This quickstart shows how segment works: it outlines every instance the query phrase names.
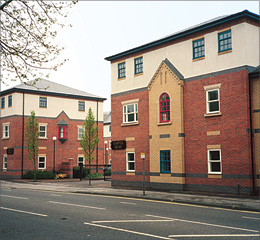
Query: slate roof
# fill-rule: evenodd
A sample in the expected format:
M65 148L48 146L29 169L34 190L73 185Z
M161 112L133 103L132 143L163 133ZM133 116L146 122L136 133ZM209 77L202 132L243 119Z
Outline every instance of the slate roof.
M105 60L110 61L112 61L118 59L118 58L127 56L127 55L135 53L146 50L153 47L160 45L181 37L186 36L190 34L195 33L208 28L216 26L235 19L243 17L248 17L257 21L259 21L260 19L259 15L248 11L249 10L244 10L244 11L233 14L217 17L212 19L193 26L166 36L157 40L151 42L128 50L111 56L105 58Z
M15 91L26 92L30 92L42 94L58 95L62 96L73 97L84 98L103 101L107 99L76 89L60 84L48 80L42 79L38 81L37 81L36 85L32 86L33 81L28 81L27 84L20 84L11 88L5 90L1 92L1 96L7 93Z
M104 112L103 115L103 123L106 124L110 124L111 122L111 111L107 112Z

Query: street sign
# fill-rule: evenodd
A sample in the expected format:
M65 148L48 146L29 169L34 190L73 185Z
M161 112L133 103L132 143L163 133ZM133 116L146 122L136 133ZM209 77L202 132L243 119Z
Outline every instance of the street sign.
M144 159L145 157L145 153L142 152L141 155L141 159Z
M111 146L112 150L119 150L126 149L126 141L124 140L120 140L122 141L113 141L111 142Z

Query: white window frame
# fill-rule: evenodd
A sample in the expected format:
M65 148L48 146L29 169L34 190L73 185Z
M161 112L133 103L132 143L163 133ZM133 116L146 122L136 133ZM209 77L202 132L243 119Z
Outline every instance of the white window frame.
M83 158L83 162L82 162L84 166L85 164L85 159L84 155L78 155L77 160L77 165L78 167L80 162L81 164L81 161L79 161L79 158Z
M82 139L83 138L79 136L81 135L79 134L83 134L82 135L83 137L84 131L84 127L82 126L78 126L78 140ZM79 130L82 129L82 133L79 132L81 131Z
M207 90L206 93L207 109L207 114L218 113L220 112L220 99L219 89L209 89L211 90ZM211 91L217 91L218 95L218 99L214 100L209 100L209 92L213 92ZM218 102L218 105L219 109L216 111L210 111L210 104L215 102Z
M46 139L47 137L47 124L43 123L39 123L39 138L42 139ZM45 127L45 131L40 131L40 127ZM44 136L40 136L40 133L43 132L46 134Z
M211 174L222 174L222 166L221 153L221 149L207 149L208 166L208 173ZM219 155L220 159L218 160L211 160L210 157L210 152L212 151L219 151ZM216 162L220 164L220 170L219 172L213 171L212 172L211 163L215 163L213 162L217 163Z
M39 155L38 158L38 169L41 170L45 170L46 168L46 156ZM44 167L40 167L40 165L39 167L40 163L44 163ZM40 162L40 158L44 158L44 162Z
M138 103L136 102L134 103L124 104L123 107L123 123L137 123L138 121ZM129 121L128 118L130 114L134 114L134 119L133 121ZM129 110L127 110L129 106L132 106L133 104L133 110L134 108L133 112L126 112Z
M135 166L136 168L135 159L135 152L126 152L126 168L127 172L135 172ZM128 156L130 154L134 154L134 160L133 161L129 161ZM134 169L129 169L129 163L134 163Z
M5 169L6 171L7 167L7 155L3 155L3 169Z
M3 128L3 134L2 138L5 139L9 139L10 135L10 123L4 123L2 124ZM7 129L4 128L7 127Z

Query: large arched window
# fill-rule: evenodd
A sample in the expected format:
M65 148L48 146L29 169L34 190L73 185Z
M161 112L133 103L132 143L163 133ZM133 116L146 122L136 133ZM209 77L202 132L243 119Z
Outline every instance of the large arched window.
M160 97L160 121L161 123L165 122L169 122L170 120L170 99L168 94L167 93L163 93Z

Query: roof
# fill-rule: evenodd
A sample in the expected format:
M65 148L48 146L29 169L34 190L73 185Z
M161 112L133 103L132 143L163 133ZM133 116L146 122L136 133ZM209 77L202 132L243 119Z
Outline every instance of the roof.
M151 42L129 50L104 58L106 59L104 60L111 61L115 60L121 57L125 57L128 55L140 52L141 51L160 45L187 35L198 32L205 29L219 25L238 18L244 17L248 17L255 20L259 21L260 19L259 15L248 11L249 10L244 10L244 11L229 15L221 16L204 22L199 24L180 31L174 33L157 40Z
M28 81L27 84L20 84L11 88L5 90L1 92L1 95L3 95L10 92L16 91L23 92L27 92L43 94L55 95L69 97L85 98L89 99L103 101L107 99L82 91L60 84L48 80L42 79L37 81L35 85L33 85L34 81Z
M110 124L111 122L111 111L107 112L104 112L103 115L103 123L106 124Z

